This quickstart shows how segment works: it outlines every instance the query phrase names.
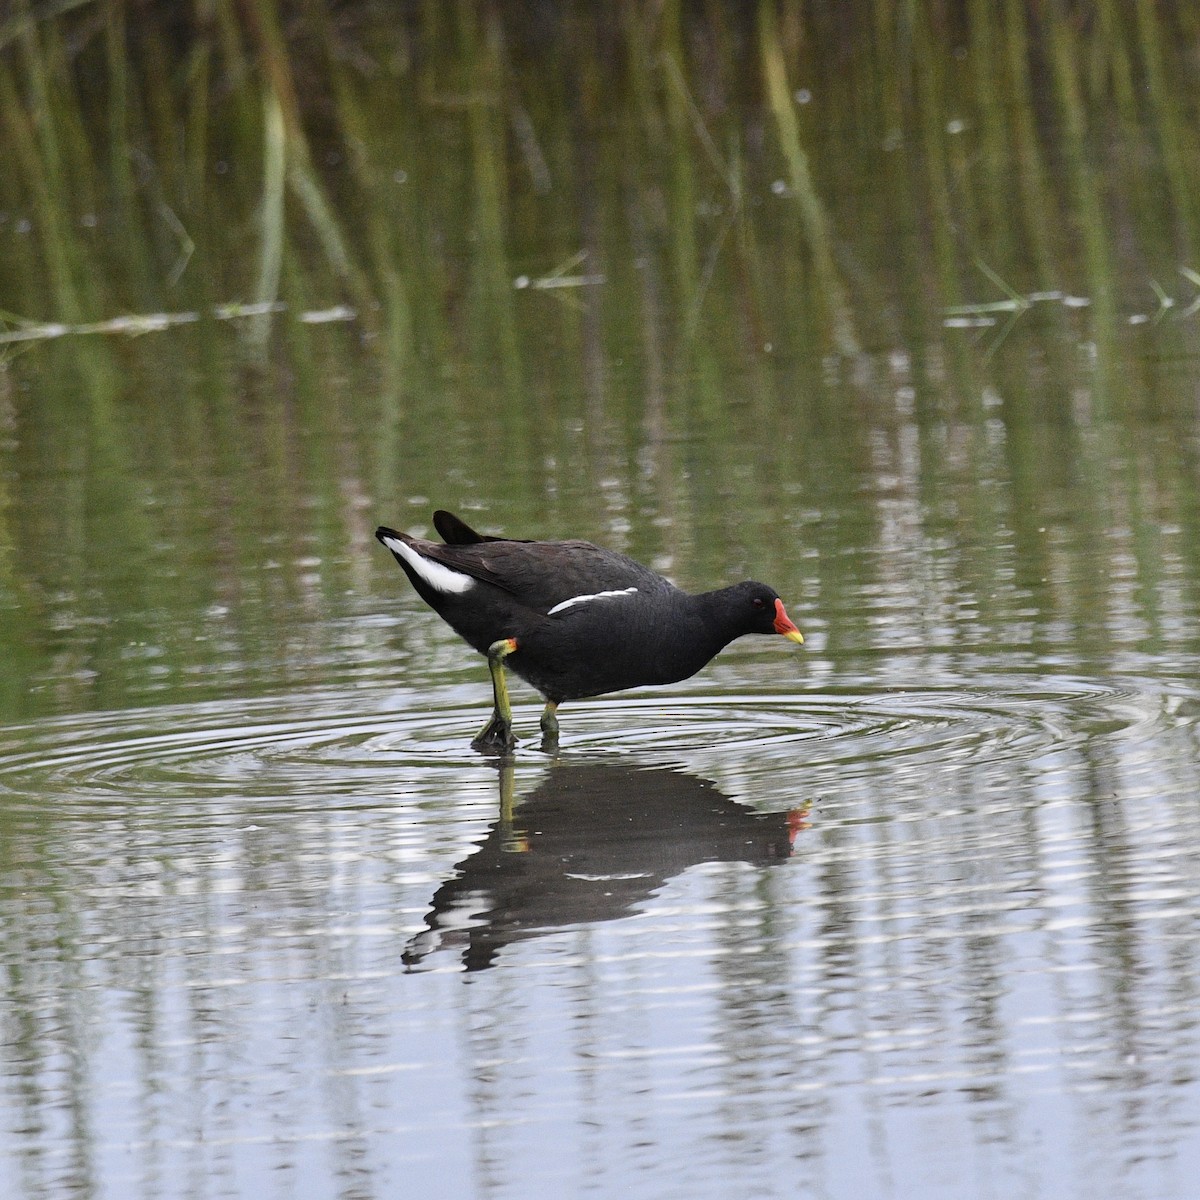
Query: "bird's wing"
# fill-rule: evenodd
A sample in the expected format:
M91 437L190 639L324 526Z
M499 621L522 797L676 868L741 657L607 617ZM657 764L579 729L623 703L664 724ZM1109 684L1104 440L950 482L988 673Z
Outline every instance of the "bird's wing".
M630 558L583 541L533 542L498 540L465 545L446 545L412 538L412 545L419 553L439 563L508 592L521 605L544 613L568 600L604 592L623 592L635 587L639 592L656 593L673 588L665 579Z

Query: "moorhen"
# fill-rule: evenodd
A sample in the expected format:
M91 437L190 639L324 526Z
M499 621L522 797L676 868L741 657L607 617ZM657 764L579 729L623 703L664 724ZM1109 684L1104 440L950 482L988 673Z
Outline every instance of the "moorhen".
M540 725L548 744L558 739L557 706L565 701L642 686L676 682L695 674L732 640L746 634L780 634L797 644L804 641L776 592L762 583L747 581L709 592L691 595L631 558L584 541L533 541L481 535L449 511L437 510L432 520L445 545L380 526L375 536L393 554L421 598L466 641L488 659L494 694L494 715L471 743L477 749L508 751L515 743L504 661L547 699Z

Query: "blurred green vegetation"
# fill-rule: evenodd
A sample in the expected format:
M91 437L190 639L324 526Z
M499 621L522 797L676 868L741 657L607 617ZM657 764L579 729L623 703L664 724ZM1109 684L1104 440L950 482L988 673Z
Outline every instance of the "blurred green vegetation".
M657 309L641 303L630 316L675 325L666 348L698 357L714 335L744 347L849 354L893 341L903 320L919 319L922 342L936 335L946 306L1005 299L993 278L1022 295L1058 289L1091 301L1097 341L1110 339L1114 316L1153 305L1152 280L1190 298L1178 269L1196 265L1200 14L1193 4L1029 3L694 4L338 3L315 0L97 0L63 4L18 0L0 29L1 138L10 167L0 180L2 307L15 318L65 322L283 298L296 305L354 304L363 329L383 337L387 365L406 381L415 361L485 353L518 383L524 298L512 295L515 276L539 277L582 254L583 273L602 274L601 331L628 306L620 284L651 274ZM577 306L560 305L563 334L587 327Z
M175 684L237 656L264 655L282 603L322 618L367 585L374 519L412 523L434 505L474 503L515 533L577 533L623 543L696 586L753 568L838 619L828 652L857 655L891 639L847 607L885 571L897 502L926 548L959 547L936 586L972 598L999 643L1017 611L1102 659L1112 646L1105 597L1085 585L1114 561L1114 529L1128 530L1149 614L1169 574L1180 612L1200 612L1195 416L1200 156L1200 9L1191 3L864 2L379 3L312 0L15 0L0 26L0 304L10 336L0 380L0 646L8 662L0 711L26 711L31 679L69 679L56 704L128 700L130 647L152 647ZM132 315L139 338L48 330ZM286 670L324 661L305 642L277 642ZM281 313L216 319L226 304L282 307ZM200 629L198 614L234 612L234 632ZM342 305L353 317L319 325L304 317ZM195 314L194 322L147 333L164 314ZM1007 615L994 583L1021 579ZM984 549L999 539L1015 548L999 565ZM1173 624L1144 623L1149 647ZM929 588L928 562L908 584Z

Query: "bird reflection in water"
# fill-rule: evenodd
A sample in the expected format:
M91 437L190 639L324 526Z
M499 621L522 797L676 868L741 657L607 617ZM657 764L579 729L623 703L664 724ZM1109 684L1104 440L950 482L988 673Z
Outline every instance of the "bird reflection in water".
M569 927L626 917L674 876L699 863L742 862L765 867L791 856L796 836L807 824L807 806L787 812L760 813L723 795L712 782L666 767L639 768L626 765L558 763L526 797L513 797L513 760L499 763L500 811L485 840L436 891L422 931L410 938L402 959L413 970L434 950L459 949L467 971L490 967L504 946Z

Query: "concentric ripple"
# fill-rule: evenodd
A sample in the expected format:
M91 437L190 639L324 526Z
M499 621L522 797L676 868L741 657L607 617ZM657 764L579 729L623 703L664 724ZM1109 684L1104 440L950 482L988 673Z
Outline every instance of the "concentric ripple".
M1193 721L1184 713L1196 709L1159 685L1066 678L1024 680L1006 676L981 684L902 690L847 689L805 693L712 695L698 690L616 697L563 706L561 754L618 755L705 767L717 762L766 770L789 761L844 774L969 762L982 755L991 763L1039 758L1096 737L1136 738L1152 745L1154 731ZM471 703L461 703L461 689L417 693L373 692L349 689L251 700L79 715L11 727L0 736L0 789L11 795L71 794L97 801L169 794L266 796L329 795L392 789L400 777L456 771L481 761L468 744L486 713L471 690ZM541 756L535 705L517 707L518 756Z

